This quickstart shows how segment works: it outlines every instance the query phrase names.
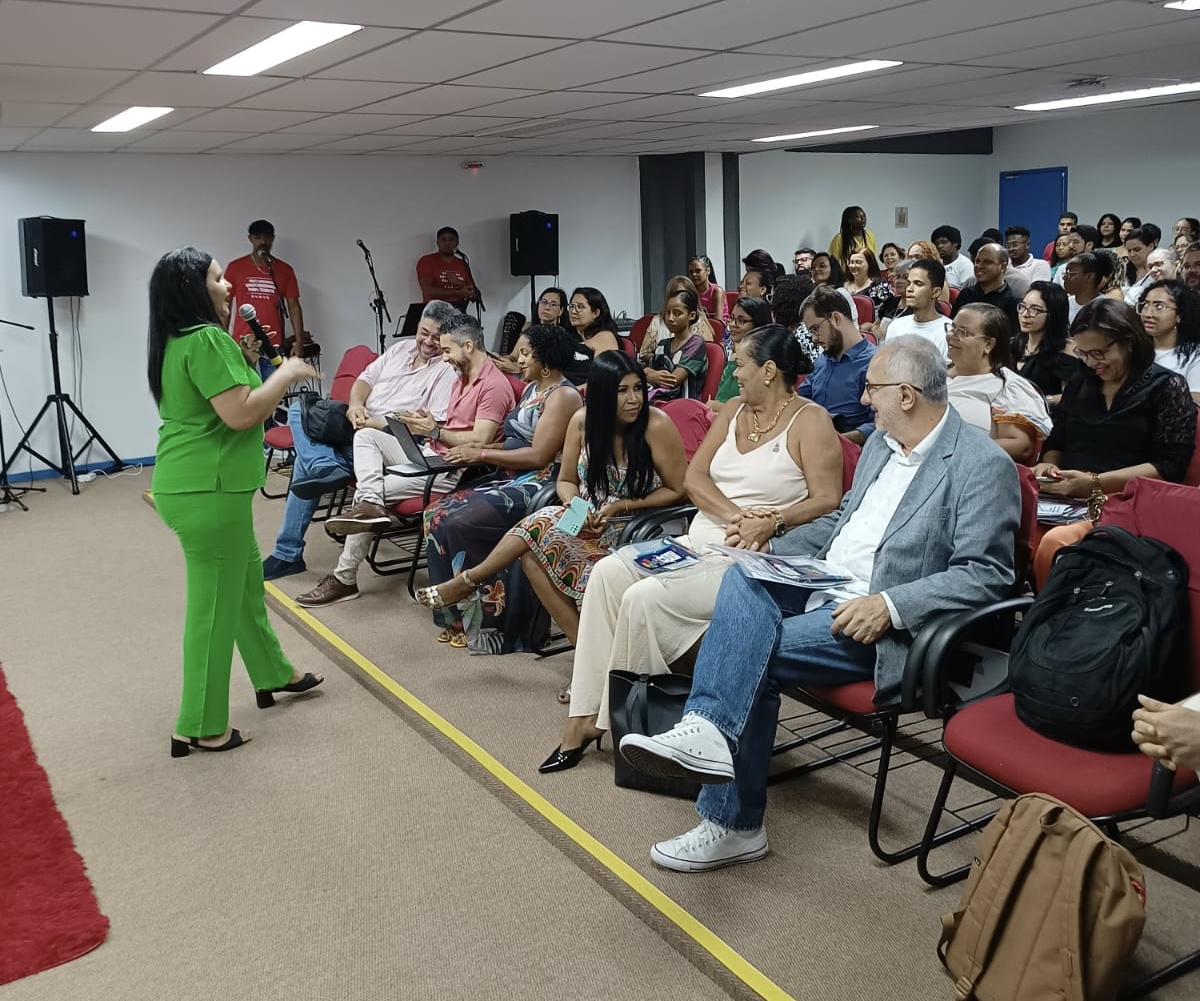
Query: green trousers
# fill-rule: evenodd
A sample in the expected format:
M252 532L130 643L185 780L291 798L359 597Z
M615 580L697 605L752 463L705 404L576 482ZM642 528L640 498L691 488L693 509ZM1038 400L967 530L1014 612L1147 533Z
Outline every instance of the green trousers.
M180 711L176 731L180 736L205 737L223 734L228 727L230 675L235 642L255 689L273 689L288 684L294 672L267 617L261 560L253 525L252 503L254 491L232 493L212 492L171 494L155 493L157 512L180 539L186 563L187 594L183 646L183 685Z

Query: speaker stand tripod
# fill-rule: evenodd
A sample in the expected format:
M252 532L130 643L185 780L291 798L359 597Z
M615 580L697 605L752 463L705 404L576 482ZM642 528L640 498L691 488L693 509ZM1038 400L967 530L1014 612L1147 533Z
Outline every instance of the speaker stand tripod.
M48 315L54 392L49 395L22 439L0 469L0 482L6 481L8 470L23 450L71 481L72 494L78 495L80 491L76 469L76 461L94 441L112 458L114 464L104 471L110 473L122 470L126 466L108 445L69 395L62 392L58 348L58 334L55 324L53 296L47 296ZM57 464L36 451L29 443L39 424L53 406L56 415L60 460ZM77 451L72 451L67 414L68 409L78 418L89 436Z
M3 434L3 422L0 420L0 508L14 503L24 511L28 511L27 506L19 499L27 492L44 492L44 488L38 488L30 486L20 487L13 487L8 478L7 473L8 463L6 457ZM6 320L0 319L0 324L11 326L27 330L35 330L33 326Z

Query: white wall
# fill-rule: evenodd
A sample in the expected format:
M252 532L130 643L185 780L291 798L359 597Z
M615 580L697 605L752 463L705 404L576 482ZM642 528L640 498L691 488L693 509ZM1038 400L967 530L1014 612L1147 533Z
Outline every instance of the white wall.
M1081 221L1094 225L1102 213L1113 212L1122 217L1135 216L1160 226L1168 240L1174 221L1182 216L1200 217L1200 192L1196 180L1196 166L1200 156L1200 101L1121 110L1076 117L1054 117L1043 122L996 128L994 151L984 190L984 210L994 220L998 207L999 174L1007 171L1066 165L1068 169L1068 208L1078 214Z
M417 257L433 249L435 229L445 224L457 227L485 300L484 328L491 344L500 318L510 308L529 313L529 280L508 275L508 213L532 209L560 213L560 285L594 284L606 293L614 310L640 315L641 278L637 162L632 158L497 158L473 175L451 158L24 154L0 153L0 219L7 218L8 236L0 236L0 318L36 325L33 334L0 325L0 362L17 418L0 398L5 444L11 450L21 435L16 422L29 423L52 388L46 300L22 298L16 219L45 214L86 220L90 295L80 301L79 348L82 352L83 399L76 393L69 302L57 301L64 384L108 443L123 459L153 455L158 421L145 383L146 289L151 267L163 252L186 243L204 248L224 263L247 252L246 226L262 216L276 224L276 255L297 267L306 325L321 341L328 379L344 349L357 343L375 343L370 278L354 240L361 238L371 250L394 320L400 320L408 303L420 298L413 268ZM43 420L34 447L57 461L54 424ZM14 475L29 468L24 458L13 469Z
M697 248L708 256L712 263L714 280L718 284L724 286L725 263L724 254L724 189L722 155L718 153L705 153L704 158L705 192L705 222L706 232L705 247Z
M740 160L741 218L741 245L743 253L762 247L790 272L793 251L803 244L823 251L837 232L843 207L861 204L880 245L891 240L905 246L917 238L927 238L934 227L948 222L962 229L965 244L990 223L983 222L984 187L990 158L979 156L935 156L825 153L790 153L780 150L743 155ZM908 207L908 227L900 230L894 225L896 206Z

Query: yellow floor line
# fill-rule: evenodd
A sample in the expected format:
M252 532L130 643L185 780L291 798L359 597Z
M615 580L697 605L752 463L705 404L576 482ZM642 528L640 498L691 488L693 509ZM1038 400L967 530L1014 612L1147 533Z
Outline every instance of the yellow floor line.
M792 997L706 926L507 768L481 746L393 679L362 654L268 581L267 589L274 598L358 668L451 741L657 910L753 991L771 1001L796 1001Z

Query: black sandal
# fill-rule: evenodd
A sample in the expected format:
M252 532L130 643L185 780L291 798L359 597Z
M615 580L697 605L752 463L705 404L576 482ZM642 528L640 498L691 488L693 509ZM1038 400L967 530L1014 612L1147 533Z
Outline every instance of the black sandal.
M261 709L269 708L275 704L274 694L281 693L301 693L306 692L320 685L324 679L308 671L300 680L277 688L266 690L256 690L256 698L257 706Z
M175 758L187 756L192 748L207 752L222 752L235 749L249 742L250 738L243 739L239 730L234 728L226 741L220 745L214 746L203 745L198 742L202 738L192 737L183 738L172 736L171 741L171 757Z

